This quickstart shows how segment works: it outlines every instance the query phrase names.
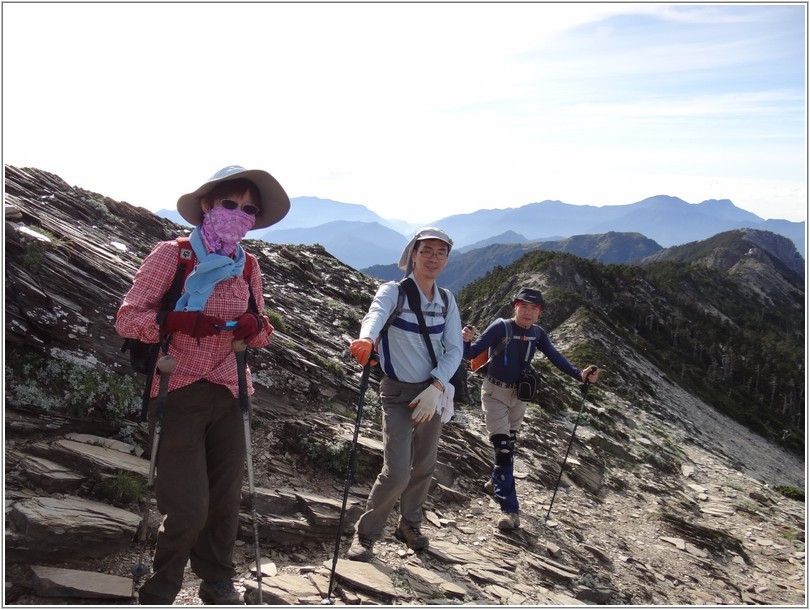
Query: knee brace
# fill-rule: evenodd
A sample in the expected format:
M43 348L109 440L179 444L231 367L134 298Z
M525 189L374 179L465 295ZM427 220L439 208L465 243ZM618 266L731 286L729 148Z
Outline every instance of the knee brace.
M491 437L491 441L494 447L495 453L495 464L498 466L511 466L513 461L513 442L509 436L504 434L496 434Z
M511 431L510 432L510 447L512 451L513 453L516 442L517 431L513 430Z

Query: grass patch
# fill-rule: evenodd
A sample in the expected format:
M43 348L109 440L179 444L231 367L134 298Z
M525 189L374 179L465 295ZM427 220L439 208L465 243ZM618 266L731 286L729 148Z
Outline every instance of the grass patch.
M265 307L264 314L269 318L270 322L274 329L280 332L286 332L286 325L283 318L281 314L275 311Z
M97 496L116 505L127 505L138 501L145 493L147 489L147 482L143 477L133 473L125 472L118 472L114 475L104 480L96 487L95 492Z

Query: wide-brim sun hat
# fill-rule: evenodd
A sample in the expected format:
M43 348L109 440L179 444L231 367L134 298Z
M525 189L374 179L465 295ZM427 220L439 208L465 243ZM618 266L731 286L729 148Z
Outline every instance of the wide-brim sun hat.
M513 298L513 306L519 302L524 302L542 306L546 304L540 291L528 288L522 288Z
M233 165L224 168L215 173L212 177L196 190L180 197L177 202L177 209L181 216L193 226L199 226L202 220L201 198L212 190L218 183L235 179L247 179L255 184L260 194L260 212L256 214L256 219L252 230L269 227L284 218L290 209L290 201L288 196L281 185L274 177L264 170L249 170L237 165Z
M403 251L398 264L399 269L403 270L407 276L413 271L412 254L417 242L426 239L437 239L445 242L448 246L448 255L453 245L453 240L441 229L434 227L424 227L417 231L408 243Z

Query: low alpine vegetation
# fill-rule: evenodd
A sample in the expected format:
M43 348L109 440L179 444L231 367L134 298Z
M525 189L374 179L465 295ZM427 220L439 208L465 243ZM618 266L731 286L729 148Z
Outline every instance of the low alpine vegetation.
M124 376L103 370L79 359L65 360L52 357L47 358L31 351L21 352L12 348L7 351L5 374L6 395L10 404L35 407L75 417L98 415L108 420L114 420L140 409L141 381L131 376Z

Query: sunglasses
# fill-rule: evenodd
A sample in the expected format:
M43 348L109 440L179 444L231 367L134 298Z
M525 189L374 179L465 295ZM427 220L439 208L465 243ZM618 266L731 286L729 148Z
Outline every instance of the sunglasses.
M249 215L254 216L260 212L259 208L251 204L247 204L243 207L241 209L236 201L229 199L223 199L218 202L224 207L229 210L242 209L240 210Z

